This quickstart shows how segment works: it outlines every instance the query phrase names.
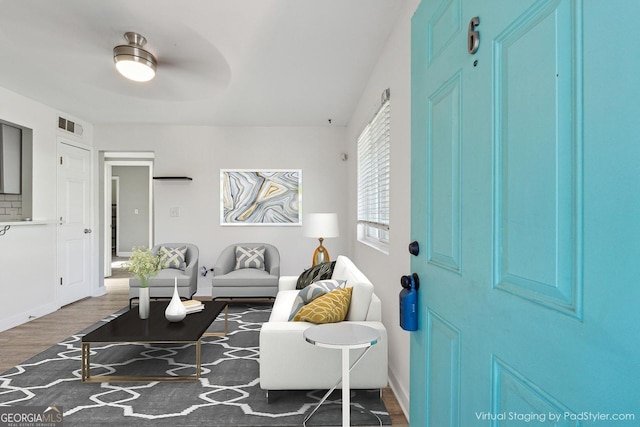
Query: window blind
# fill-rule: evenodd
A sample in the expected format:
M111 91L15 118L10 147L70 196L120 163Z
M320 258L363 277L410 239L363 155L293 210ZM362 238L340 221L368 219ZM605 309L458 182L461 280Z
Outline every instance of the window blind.
M357 142L358 160L357 186L358 196L358 224L365 229L366 237L381 241L388 240L389 220L390 154L390 102L387 98L372 120L365 128L360 135Z

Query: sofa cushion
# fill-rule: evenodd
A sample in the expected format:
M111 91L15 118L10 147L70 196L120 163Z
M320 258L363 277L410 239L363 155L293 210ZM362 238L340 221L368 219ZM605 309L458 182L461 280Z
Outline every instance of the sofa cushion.
M301 308L315 299L337 289L344 287L344 281L328 280L323 280L311 284L299 291L292 307L291 313L288 320L292 320L296 314Z
M348 312L353 288L340 288L332 291L316 298L312 301L304 306L295 314L294 321L305 321L317 324L332 323L340 322L344 320Z
M191 282L191 277L182 271L167 268L158 271L154 277L150 286L154 288L164 287L173 289L177 278L177 287L188 287ZM132 277L129 281L129 287L140 287L140 281Z
M289 316L291 312L291 309L297 296L300 291L294 290L287 290L285 291L280 291L278 292L272 308L271 314L269 318L269 322L280 322L289 323Z
M253 247L236 246L235 256L236 254L236 261L235 270L250 268L261 270L265 270L265 246Z
M186 258L187 246L173 247L161 246L158 250L157 255L162 259L164 264L164 268L169 268L183 270L186 268Z
M242 287L273 287L277 288L278 284L278 277L270 274L264 270L259 270L251 268L245 268L243 269L235 270L220 276L214 276L212 279L212 285L215 287L219 286Z
M331 279L333 271L335 265L335 261L331 262L327 262L319 264L308 269L303 272L298 278L296 285L296 289L302 289L312 283L322 280Z
M370 306L374 288L370 282L359 282L351 285L347 284L347 287L353 287L353 292L349 311L345 320L352 321L362 321L367 320L368 311Z
M350 259L345 256L341 255L337 258L333 273L331 278L338 280L345 280L347 286L352 286L357 283L363 282L370 283L368 279L355 265Z

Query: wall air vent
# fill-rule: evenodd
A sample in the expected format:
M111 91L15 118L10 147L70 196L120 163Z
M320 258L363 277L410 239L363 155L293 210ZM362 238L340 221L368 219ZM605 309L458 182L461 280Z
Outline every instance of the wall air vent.
M59 116L58 124L58 128L67 132L72 133L78 136L82 136L83 132L83 128L81 125L69 120Z

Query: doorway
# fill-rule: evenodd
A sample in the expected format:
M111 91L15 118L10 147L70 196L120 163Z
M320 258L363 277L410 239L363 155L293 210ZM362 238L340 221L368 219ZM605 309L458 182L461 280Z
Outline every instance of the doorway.
M113 262L120 262L129 257L134 247L141 246L153 247L153 194L152 190L153 176L153 160L130 160L117 158L117 153L109 153L117 159L105 157L104 194L105 198L104 205L104 277L112 277ZM122 153L130 156L132 153Z

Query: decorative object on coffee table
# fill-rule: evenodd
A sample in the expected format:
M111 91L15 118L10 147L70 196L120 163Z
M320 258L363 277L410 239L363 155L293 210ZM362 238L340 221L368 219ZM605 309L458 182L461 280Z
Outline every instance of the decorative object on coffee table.
M186 309L182 302L178 293L177 286L177 277L175 283L174 293L170 302L165 311L165 316L168 321L173 322L179 322L183 320L186 316Z
M148 319L149 315L150 299L149 290L148 286L139 288L139 303L138 307L139 315L140 319Z
M149 316L149 281L163 266L163 259L148 248L143 246L135 248L128 262L125 266L128 271L132 272L134 276L140 281L139 296L139 306L138 311L141 319L147 319Z
M304 236L309 237L318 238L319 244L313 255L312 264L313 266L330 261L329 251L323 246L323 239L328 238L339 237L338 217L336 213L312 213L305 218L304 231Z

